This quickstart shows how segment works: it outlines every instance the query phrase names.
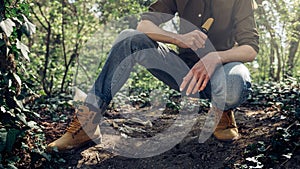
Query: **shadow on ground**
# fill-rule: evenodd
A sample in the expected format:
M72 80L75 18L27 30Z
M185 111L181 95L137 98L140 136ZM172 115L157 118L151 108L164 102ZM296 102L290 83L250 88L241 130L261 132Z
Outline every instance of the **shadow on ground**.
M156 168L173 169L186 168L191 169L195 168L208 169L231 168L237 168L235 164L242 162L246 147L250 144L259 141L268 141L271 137L275 129L275 127L280 125L280 123L271 117L276 116L277 111L269 110L258 108L240 107L235 112L237 122L241 136L239 140L230 143L226 142L221 142L217 140L212 136L203 144L198 143L198 138L200 131L200 129L197 124L193 128L189 134L181 142L171 149L159 155L147 158L127 158L112 154L104 149L105 145L87 145L70 153L62 154L66 162L59 167L68 168L76 168L123 169L130 169L134 168L145 169ZM293 163L289 162L284 166L281 166L277 168L292 168L296 167ZM296 162L300 160L299 156L295 156L292 160L292 162Z

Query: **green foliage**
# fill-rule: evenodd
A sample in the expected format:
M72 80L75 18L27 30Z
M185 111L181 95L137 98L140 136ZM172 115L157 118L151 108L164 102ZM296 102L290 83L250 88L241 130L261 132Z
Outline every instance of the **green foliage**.
M114 38L122 30L128 28L135 28L139 17L134 15L146 10L148 5L154 0L95 0L91 1L77 0L56 0L52 1L30 0L31 2L15 0L0 0L0 130L0 168L13 168L22 161L20 152L31 157L33 169L35 164L42 164L41 159L58 164L66 162L62 157L48 154L44 152L45 146L45 134L39 123L41 110L55 122L65 123L69 120L66 113L60 113L67 109L70 113L72 111L68 102L71 98L69 91L73 84L73 78L79 66L82 74L76 77L82 81L92 82L101 70ZM270 2L263 0L259 5L256 15L260 36L260 53L255 62L248 64L255 82L263 82L259 85L254 85L254 93L249 102L255 106L278 108L282 113L281 120L286 122L284 126L278 127L271 141L262 141L249 145L245 152L245 163L239 165L240 168L253 168L272 167L272 163L277 164L284 162L293 156L295 149L299 148L300 93L299 88L300 75L299 70L299 36L300 32L299 11L299 0L290 2L282 0L277 0ZM157 90L162 91L167 99L166 107L175 111L179 109L178 102L178 93L172 90L152 76L146 69L139 67L131 74L127 86L130 96L125 96L133 105L141 107L148 106L152 95ZM33 104L22 105L30 96L38 97ZM270 79L279 81L284 78L286 82L274 83L265 81ZM117 98L117 103L122 103L124 97ZM98 64L92 63L96 59L100 60ZM79 86L87 89L91 86ZM29 40L23 37L26 36L30 36ZM38 33L34 34L37 26Z
M257 85L254 86L254 93L253 97L249 100L250 104L257 105L264 107L271 107L276 110L280 112L281 116L277 120L283 124L279 127L276 127L276 129L269 141L259 141L256 143L251 144L246 148L244 156L245 160L243 164L237 164L237 167L242 168L272 168L276 165L280 164L283 166L294 154L294 152L300 148L300 144L299 140L300 136L300 120L299 116L300 112L300 86L295 79L289 78L288 80L280 83L276 83L270 82Z
M101 13L101 15L99 17L101 23L108 23L112 21L117 19L117 20L121 18L126 17L133 14L139 14L147 9L147 8L153 0L137 0L139 1L131 0L103 0L98 2L97 3L97 12Z
M145 92L147 93L155 89L162 89L162 87L166 87L163 82L162 82L157 79L150 73L144 68L140 66L136 66L134 71L131 73L129 81L129 93L134 93L135 95L139 93Z
M264 107L269 106L273 106L281 108L283 112L289 111L293 112L295 111L297 107L297 102L298 104L300 96L299 89L299 84L295 78L290 78L284 81L278 83L272 82L266 82L258 84L254 84L254 90L252 96L253 97L249 99L250 104L262 106Z
M300 1L298 0L291 1L279 0L275 0L271 2L266 0L258 1L259 5L255 13L259 33L260 37L260 51L258 56L255 62L249 63L249 67L256 82L261 82L267 80L273 81L271 80L279 81L287 77L286 75L295 77L299 76L299 63L300 51L299 45L300 33L299 18L300 14L299 5Z
M29 50L28 46L24 44L24 35L29 36L36 32L35 25L30 22L27 17L29 13L29 4L25 1L3 0L0 3L5 5L0 8L0 63L0 139L1 167L17 168L14 165L20 158L11 155L15 149L15 143L24 137L26 131L33 127L29 121L30 117L32 117L33 113L24 108L23 103L25 97L31 94L28 89L24 79L26 78L24 74L26 74L25 65L29 60Z
M51 95L66 91L71 84L73 79L71 69L74 65L80 54L80 50L84 44L95 31L99 29L99 23L95 15L92 11L94 1L87 2L85 1L60 1L56 0L54 1L32 1L30 8L38 28L40 32L33 37L34 44L32 45L31 49L34 54L31 55L31 59L34 60L34 66L30 66L30 71L34 76L31 80L37 83L42 82L42 86L36 90L44 90L37 93Z
M150 95L156 95L152 93L156 91L161 91L163 96L161 97L165 97L169 99L167 99L167 105L165 105L169 108L174 108L175 110L179 110L178 103L173 102L171 98L180 95L180 93L172 89L166 85L161 81L160 81L144 68L139 65L135 67L135 71L132 72L128 81L127 87L129 88L130 102L134 105L139 104L141 108L142 107L146 106L150 106L151 99Z
M97 60L100 60L100 64L105 61L106 57L111 45L111 40L107 41L106 39L116 37L107 35L108 31L114 32L115 31L119 32L126 28L119 22L125 22L131 28L135 28L137 23L137 19L128 15L136 14L145 10L150 1L142 0L138 1L128 0L120 0L116 1L100 0L86 1L82 0L68 1L62 1L58 0L52 1L37 1L33 0L30 7L36 24L40 32L33 37L34 43L31 48L32 52L31 58L36 66L30 66L30 71L34 76L31 80L37 83L42 82L43 86L40 87L38 93L50 95L68 91L72 85L73 77L76 72L77 66L83 71L95 62L89 62L88 58L92 51L87 52L86 45L92 41L97 41L97 53L92 53L93 56L98 56ZM96 73L94 68L93 72Z

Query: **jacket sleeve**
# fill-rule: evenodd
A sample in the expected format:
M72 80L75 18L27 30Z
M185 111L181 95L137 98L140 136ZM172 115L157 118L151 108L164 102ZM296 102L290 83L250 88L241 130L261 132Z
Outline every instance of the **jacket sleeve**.
M176 0L158 0L149 6L149 12L146 12L141 15L141 19L144 20L149 20L153 22L154 24L159 25L162 23L166 22L173 18L177 10Z
M259 50L259 38L254 17L253 4L252 0L236 0L236 3L233 12L233 20L234 28L235 40L238 44L239 45L247 45L251 46L257 53Z

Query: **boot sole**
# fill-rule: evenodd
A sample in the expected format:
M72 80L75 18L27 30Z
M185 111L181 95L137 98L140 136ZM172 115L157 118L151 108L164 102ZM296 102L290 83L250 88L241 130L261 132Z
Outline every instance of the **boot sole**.
M84 148L88 148L95 145L100 144L102 142L102 138L100 135L100 137L89 140L78 145L69 149L61 150L56 151L58 152L53 151L50 153L54 153L69 154L73 154L80 150Z
M85 147L90 147L101 143L102 142L101 138L102 139L101 135L100 137L93 139L87 141L81 144L80 144L77 146L71 149L65 150L63 151L73 151L71 152L78 151L80 149L84 148Z
M226 142L227 143L231 143L241 138L241 136L242 135L238 134L239 135L231 139L219 139L214 135L215 138L219 141Z

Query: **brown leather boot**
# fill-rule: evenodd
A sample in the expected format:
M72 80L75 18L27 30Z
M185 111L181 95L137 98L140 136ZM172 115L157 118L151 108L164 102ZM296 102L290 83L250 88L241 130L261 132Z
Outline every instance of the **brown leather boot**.
M48 145L46 149L49 153L50 152L56 149L60 151L70 150L74 148L77 148L91 141L95 141L100 142L101 138L101 136L100 129L98 124L93 124L92 121L96 113L97 112L91 111L88 110L90 109L86 106L78 106L80 107L76 110L77 112L74 117L73 120L69 126L66 130L66 133L58 139Z
M218 140L223 141L233 141L239 138L240 134L239 136L238 130L234 116L234 114L232 110L224 111L219 122L214 132L214 135Z

